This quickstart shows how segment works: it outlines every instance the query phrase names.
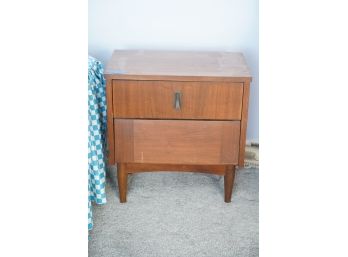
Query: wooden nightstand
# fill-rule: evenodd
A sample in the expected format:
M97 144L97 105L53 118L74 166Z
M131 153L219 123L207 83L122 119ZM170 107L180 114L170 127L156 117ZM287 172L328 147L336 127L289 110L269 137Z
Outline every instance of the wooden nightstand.
M133 173L151 171L179 171L206 172L224 176L225 202L231 202L231 197L236 165L244 166L244 157L247 125L249 92L251 77L249 70L241 53L221 52L140 51L114 51L114 52L105 70L107 85L108 141L109 149L109 165L117 164L120 202L126 202L127 184L127 175Z

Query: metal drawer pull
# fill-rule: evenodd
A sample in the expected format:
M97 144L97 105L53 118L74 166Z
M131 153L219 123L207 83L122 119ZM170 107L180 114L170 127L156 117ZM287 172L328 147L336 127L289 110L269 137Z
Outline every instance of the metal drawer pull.
M174 99L174 107L176 110L180 110L181 108L181 96L182 96L181 92L175 92Z

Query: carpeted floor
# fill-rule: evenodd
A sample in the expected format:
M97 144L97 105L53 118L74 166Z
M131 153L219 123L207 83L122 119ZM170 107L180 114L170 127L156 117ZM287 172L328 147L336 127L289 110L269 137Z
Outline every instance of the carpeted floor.
M232 197L232 202L228 204L224 203L223 188L223 177L212 175L196 173L142 173L131 176L128 185L127 203L119 204L118 191L114 174L107 181L107 205L93 205L94 229L90 232L89 249L89 257L221 257L225 256L242 257L258 256L258 169L245 169L237 171Z

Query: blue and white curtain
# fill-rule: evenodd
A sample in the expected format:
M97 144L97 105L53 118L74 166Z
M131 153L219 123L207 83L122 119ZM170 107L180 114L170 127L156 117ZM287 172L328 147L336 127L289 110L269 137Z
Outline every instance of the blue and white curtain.
M92 214L92 203L93 201L98 204L105 204L106 202L105 186L106 166L106 130L107 122L106 103L105 80L103 74L103 68L102 63L89 55L88 62L88 141L88 188L89 192L88 207L88 229L92 229L93 225Z

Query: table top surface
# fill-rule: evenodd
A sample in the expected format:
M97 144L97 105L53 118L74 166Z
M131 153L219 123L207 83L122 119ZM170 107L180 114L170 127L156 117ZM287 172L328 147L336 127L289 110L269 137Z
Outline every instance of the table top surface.
M251 74L244 57L242 53L232 52L186 51L165 51L143 50L115 50L105 69L105 75L135 76L145 76L198 77L233 78L246 78L251 79Z

